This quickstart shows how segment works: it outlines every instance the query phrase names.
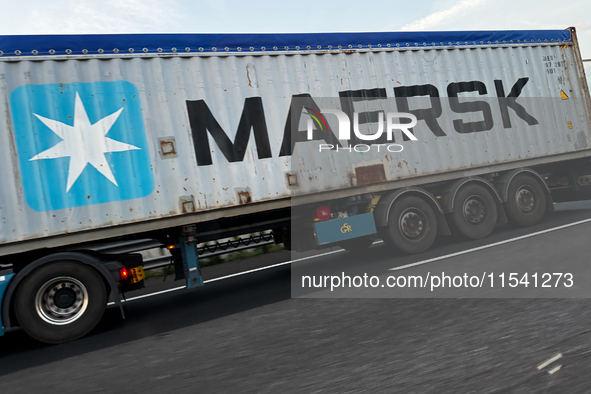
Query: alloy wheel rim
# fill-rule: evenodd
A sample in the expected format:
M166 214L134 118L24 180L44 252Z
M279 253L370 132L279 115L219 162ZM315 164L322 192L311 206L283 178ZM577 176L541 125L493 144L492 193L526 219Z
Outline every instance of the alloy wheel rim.
M519 210L524 213L527 213L534 209L535 203L535 198L533 193L529 187L525 186L521 186L517 191L515 197L516 203Z
M486 206L484 202L481 197L477 196L471 196L465 200L463 207L463 215L466 221L471 224L476 225L481 224L486 216Z
M425 216L423 212L415 208L409 208L403 212L400 216L399 225L400 230L403 236L409 239L414 240L420 237L424 233L425 227L427 221Z
M51 279L44 284L38 291L35 298L35 306L38 316L46 322L53 325L66 325L75 321L81 317L87 309L89 300L87 288L78 280L71 277L62 276Z

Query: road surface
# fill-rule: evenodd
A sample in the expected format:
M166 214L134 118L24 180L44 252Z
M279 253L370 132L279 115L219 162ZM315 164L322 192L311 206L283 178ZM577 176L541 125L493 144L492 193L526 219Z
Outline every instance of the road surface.
M303 298L291 298L292 267L287 264L207 283L196 291L176 290L129 301L125 306L127 319L122 321L116 308L109 308L99 327L87 337L71 343L55 346L42 346L17 331L0 338L0 392L4 393L93 392L165 393L356 393L401 392L434 393L483 392L580 393L591 392L591 299L408 298L332 298L328 289L309 289L302 292ZM427 270L480 269L476 262L499 262L498 270L511 270L517 262L556 262L558 268L568 262L583 274L591 251L591 223L583 223L532 236L528 235L591 218L591 202L562 204L539 225L524 230L501 226L485 240L462 242L442 237L430 251L414 256L396 256L382 244L375 244L353 267L349 252L323 251L322 255L295 263L322 273L363 272L382 277L406 271L392 269L448 255L457 255L414 267ZM204 270L206 280L235 272L288 261L294 258L286 251ZM180 283L151 280L143 294L178 287ZM493 289L483 297L504 295ZM474 248L482 248L469 253L457 254ZM498 246L486 246L511 240Z

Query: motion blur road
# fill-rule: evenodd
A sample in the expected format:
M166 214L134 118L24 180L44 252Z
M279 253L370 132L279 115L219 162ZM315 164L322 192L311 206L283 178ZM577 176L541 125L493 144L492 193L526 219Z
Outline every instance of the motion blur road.
M0 393L84 393L101 392L144 393L328 393L391 392L450 393L482 392L591 393L591 299L467 299L451 298L325 299L326 290L311 289L301 298L291 298L291 268L289 264L211 282L194 291L178 290L126 302L126 321L122 321L117 308L110 307L99 327L87 337L71 343L45 347L18 331L0 338ZM430 263L428 268L466 266L477 261L497 261L500 254L511 257L512 265L521 261L556 261L558 266L568 260L580 269L589 264L591 221ZM506 240L591 218L591 202L556 204L557 211L533 228L515 229L503 224L485 240L462 242L442 236L430 251L414 256L395 256L382 244L376 244L362 257L357 270L373 275L402 274L393 268ZM286 251L205 269L204 276L208 280L237 271L288 261L293 257ZM302 265L320 267L321 272L339 274L347 253L332 249L332 253L301 261ZM177 287L183 283L151 279L142 294Z

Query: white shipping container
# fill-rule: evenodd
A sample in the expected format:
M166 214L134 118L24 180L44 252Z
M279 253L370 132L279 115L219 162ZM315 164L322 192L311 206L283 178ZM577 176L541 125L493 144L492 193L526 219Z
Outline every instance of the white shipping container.
M591 155L591 139L589 95L574 30L546 31L463 32L285 35L152 35L0 37L0 142L2 147L0 181L0 256L31 248L57 246L289 206L292 197L326 193L326 198L407 186L418 179L427 182ZM298 103L298 95L309 95L320 107L343 110L347 95L371 97L371 101L354 101L353 109L358 112L389 110L403 112L442 106L417 115L419 122L413 131L418 141L402 141L398 131L395 140L405 148L402 152L372 151L362 154L331 150L318 153L318 141L298 142L292 152L290 135L306 135L307 118ZM488 103L494 126L480 132L459 133L453 121L481 122L484 112L455 112L447 98L450 90L459 89L460 97ZM422 97L408 99L408 108L400 108L400 94ZM327 127L338 130L336 116L326 115ZM291 130L290 109L301 118L294 122L299 130ZM509 106L497 96L519 95ZM422 118L434 118L441 131ZM375 122L360 127L364 130L377 127ZM528 114L518 114L520 105Z

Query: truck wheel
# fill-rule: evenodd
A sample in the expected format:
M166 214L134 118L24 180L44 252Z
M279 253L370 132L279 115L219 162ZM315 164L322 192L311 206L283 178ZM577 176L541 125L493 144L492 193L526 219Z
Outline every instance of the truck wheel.
M455 227L462 236L472 239L480 239L488 236L493 231L497 221L497 207L494 198L486 188L477 184L469 184L462 187L456 195L454 203L452 216Z
M381 229L381 233L384 241L387 245L392 245L404 252L411 254L420 253L428 249L433 243L437 234L437 219L435 214L429 204L420 198L413 196L404 196L394 203L394 206L390 213L387 227Z
M538 223L542 218L545 213L546 207L546 195L541 185L531 175L525 174L520 174L513 179L508 190L508 198L505 206L509 221L515 225L524 227L531 226Z
M99 274L90 267L83 264L71 261L62 261L48 264L40 267L24 278L17 291L15 306L15 314L22 329L32 337L44 343L55 344L70 341L84 336L94 328L101 318L106 307L107 295L105 284Z
M365 236L344 241L338 243L338 246L348 251L353 252L361 252L367 250L373 243L375 237L370 235L371 236Z

